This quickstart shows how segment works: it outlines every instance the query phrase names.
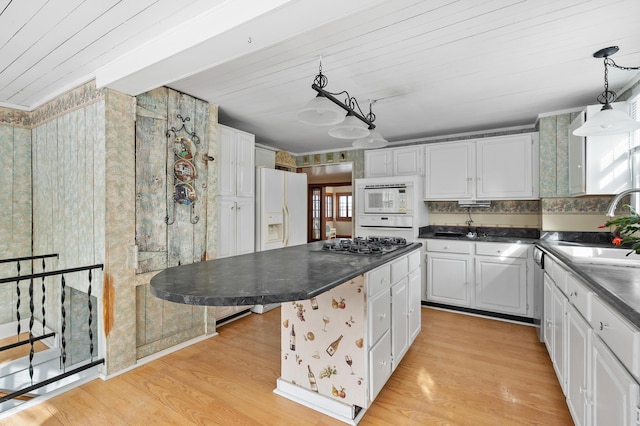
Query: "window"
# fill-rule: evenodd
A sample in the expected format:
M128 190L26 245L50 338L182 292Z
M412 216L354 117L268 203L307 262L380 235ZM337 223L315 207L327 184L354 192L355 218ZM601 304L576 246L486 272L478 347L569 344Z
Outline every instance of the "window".
M352 218L352 193L340 193L336 194L337 202L337 220L350 221Z
M329 193L327 193L325 199L325 218L328 219L332 219L333 217L333 194Z

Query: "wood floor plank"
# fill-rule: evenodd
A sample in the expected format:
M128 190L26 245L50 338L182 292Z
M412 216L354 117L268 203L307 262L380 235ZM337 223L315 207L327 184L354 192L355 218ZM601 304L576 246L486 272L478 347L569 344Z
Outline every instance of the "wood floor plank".
M203 341L106 381L96 380L2 420L3 425L41 424L46 425L143 425L147 424L180 425L304 425L327 426L344 424L273 393L280 370L280 310L274 310L261 315L251 315L220 327L218 336ZM567 407L545 348L538 340L532 327L431 309L422 308L423 325L421 333L360 423L364 426L391 425L546 425L573 425Z

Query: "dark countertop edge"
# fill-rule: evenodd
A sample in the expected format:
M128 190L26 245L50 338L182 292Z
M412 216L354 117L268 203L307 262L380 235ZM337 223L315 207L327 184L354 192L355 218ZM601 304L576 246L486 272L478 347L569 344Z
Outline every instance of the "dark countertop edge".
M277 303L301 300L306 300L323 293L343 283L367 272L375 269L395 259L418 249L423 245L419 242L415 242L384 255L369 257L375 260L366 266L355 268L348 274L341 275L339 279L323 283L318 287L311 290L304 290L265 296L223 296L195 295L165 291L154 287L153 281L161 278L162 274L170 269L183 267L187 267L194 264L177 266L163 270L150 279L150 293L161 299L178 303L203 306L235 306ZM255 256L268 256L270 251L250 253ZM204 262L216 262L215 258Z
M586 270L585 264L578 264L574 262L559 251L555 249L555 246L562 245L585 245L583 244L559 241L550 242L541 240L536 245L545 252L555 257L560 261L585 283L591 290L603 300L617 310L619 314L625 318L635 326L640 329L640 312L630 306L622 299L614 293L607 289L602 287ZM588 269L605 271L613 267L610 265L603 265L589 264ZM634 268L625 267L633 271ZM637 269L637 273L640 274L640 269ZM594 246L594 244L588 244L588 246ZM617 266L613 268L623 268Z
M536 244L541 240L535 238L531 238L508 236L482 236L471 238L464 236L435 235L434 233L427 233L418 235L418 239L438 239L462 241L475 242L488 242L511 243Z

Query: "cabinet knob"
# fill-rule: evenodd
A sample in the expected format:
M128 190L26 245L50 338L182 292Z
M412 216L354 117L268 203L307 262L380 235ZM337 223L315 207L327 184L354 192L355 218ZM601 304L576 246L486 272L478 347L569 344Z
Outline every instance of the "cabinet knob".
M384 320L386 317L386 313L384 313L380 315L380 320Z
M601 321L599 322L600 326L599 328L600 330L601 331L609 329L609 326Z

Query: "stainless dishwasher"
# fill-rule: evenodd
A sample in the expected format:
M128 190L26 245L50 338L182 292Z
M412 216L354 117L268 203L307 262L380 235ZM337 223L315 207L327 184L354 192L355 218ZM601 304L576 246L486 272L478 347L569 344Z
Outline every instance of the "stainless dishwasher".
M533 312L533 322L537 330L539 341L544 342L544 327L542 324L542 320L544 316L544 252L536 246L533 253L534 265L534 274L533 285L534 289Z

